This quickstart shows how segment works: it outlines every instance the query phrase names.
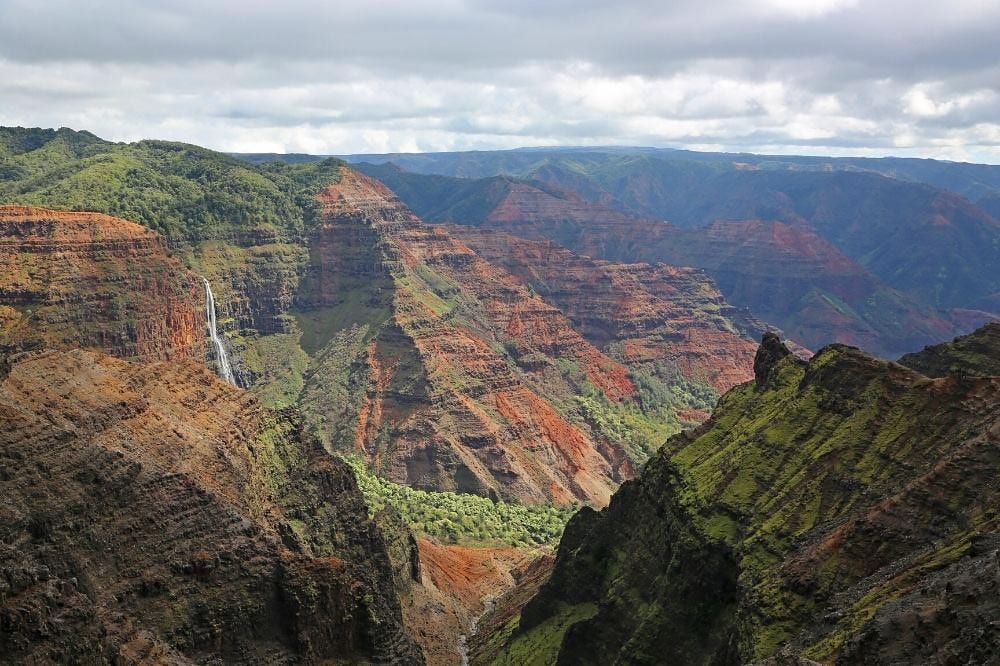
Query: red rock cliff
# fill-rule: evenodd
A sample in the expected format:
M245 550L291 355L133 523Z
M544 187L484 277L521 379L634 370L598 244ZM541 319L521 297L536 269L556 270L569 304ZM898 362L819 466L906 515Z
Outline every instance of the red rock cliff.
M198 280L169 255L162 237L138 224L96 213L64 212L18 206L0 206L0 342L21 346L42 343L49 345L95 347L119 357L149 359L205 358L204 292Z
M752 340L765 326L727 303L713 283L701 270L656 264L606 262L577 255L549 241L534 241L480 228L454 225L446 228L488 260L501 265L548 300L562 309L588 340L630 366L660 361L676 369L684 379L709 384L721 393L753 377L752 368L756 345Z

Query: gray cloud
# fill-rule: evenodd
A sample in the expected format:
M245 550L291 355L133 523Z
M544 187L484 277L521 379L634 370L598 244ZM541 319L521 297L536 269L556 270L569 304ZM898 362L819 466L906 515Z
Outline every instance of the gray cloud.
M363 3L243 0L179 0L151 2L0 0L0 124L82 127L113 139L172 138L229 150L287 150L331 153L512 147L533 144L645 144L770 151L921 155L1000 163L1000 4L992 0L956 0L946 6L922 0L751 0L606 3L593 0L421 0Z

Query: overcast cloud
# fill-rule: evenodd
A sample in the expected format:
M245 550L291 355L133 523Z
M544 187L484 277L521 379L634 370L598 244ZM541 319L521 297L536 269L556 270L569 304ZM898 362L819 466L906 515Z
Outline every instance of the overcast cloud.
M0 0L0 124L86 129L113 140L176 139L231 151L339 153L504 148L534 145L634 144L704 149L848 155L908 155L1000 163L1000 0L715 0L600 2L593 0L436 0L327 2L239 0L184 0L151 2Z

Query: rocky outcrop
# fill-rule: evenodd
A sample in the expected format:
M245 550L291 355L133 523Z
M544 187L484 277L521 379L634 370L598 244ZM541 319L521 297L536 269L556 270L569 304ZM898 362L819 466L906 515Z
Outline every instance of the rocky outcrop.
M679 378L698 384L707 384L721 393L751 378L755 340L767 326L727 303L704 271L661 264L627 264L596 260L572 253L550 241L532 241L503 232L450 224L446 229L485 259L508 270L535 293L563 310L583 336L610 356L628 366L658 370L667 382Z
M531 294L526 287L441 230L424 225L381 184L345 168L338 183L320 192L321 220L311 240L312 262L303 293L304 320L321 322L301 402L311 424L329 446L357 450L389 478L418 487L463 491L530 502L606 502L616 482L632 472L621 444L595 433L568 413L577 390L569 384L560 362L567 363L609 401L629 400L635 390L625 368L607 357L578 334L560 311Z
M765 389L781 361L786 357L790 356L791 352L786 345L782 343L778 335L772 332L766 332L762 338L762 342L755 355L753 365L755 385L759 390Z
M0 493L4 498L0 513L0 654L9 662L162 663L319 663L324 662L423 663L420 651L404 632L385 542L371 521L350 469L302 435L292 413L267 411L249 394L221 382L199 363L178 361L136 365L87 350L45 351L10 357L0 388Z
M996 475L1000 466L1000 377L951 376L934 380L894 363L876 360L856 349L838 345L822 349L806 364L768 338L756 364L765 382L743 384L724 395L708 423L670 439L637 479L624 484L605 511L582 510L569 524L561 542L553 576L523 611L518 628L494 661L513 664L529 648L557 663L863 663L988 662L1000 647L1000 606L991 590L1000 584Z
M148 360L181 359L204 359L206 352L204 293L198 280L171 256L162 237L138 224L96 213L63 212L20 206L0 206L0 343L11 349L45 345L94 347L119 357Z

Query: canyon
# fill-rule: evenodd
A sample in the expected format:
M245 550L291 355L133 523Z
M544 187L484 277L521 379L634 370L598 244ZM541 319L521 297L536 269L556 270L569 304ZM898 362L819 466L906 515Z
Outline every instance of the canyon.
M86 132L0 128L0 484L7 502L0 509L0 652L14 661L512 664L533 663L751 663L981 661L997 651L996 491L999 323L943 343L993 317L988 247L978 248L947 290L936 276L913 282L913 264L893 244L892 225L943 249L933 265L955 271L955 256L994 233L987 209L930 185L884 184L884 174L790 174L750 158L739 167L690 165L580 151L573 160L518 152L435 158L464 178L319 158L257 165L190 145L157 141L114 145ZM983 173L966 170L969 197Z
M227 376L220 359L227 359L232 379L273 408L299 407L309 430L330 450L359 455L384 477L422 489L468 492L527 503L605 503L618 482L630 476L668 434L704 419L718 392L749 378L753 339L764 324L735 324L733 318L753 319L730 308L703 276L637 308L652 311L673 297L677 331L662 317L647 340L635 312L631 332L616 344L582 334L551 295L534 292L496 258L486 259L445 229L427 227L385 187L332 160L297 166L274 164L258 172L241 162L191 146L150 141L132 145L110 144L84 132L12 131L10 158L30 179L2 183L3 197L73 207L79 189L100 209L131 216L160 235L159 246L180 264L172 269L186 285L188 300L207 281L214 307L204 304L192 312L185 353L205 359ZM201 187L206 205L193 209L195 197L164 198L127 184L136 181ZM123 310L88 313L124 339L132 335ZM697 333L730 350L716 362L698 345L686 317L701 318ZM87 188L95 179L115 183L133 198L104 198ZM597 316L613 320L612 301L640 283L620 280ZM122 344L96 345L114 355L139 358ZM150 324L176 330L168 315L143 317ZM109 282L119 281L119 266L103 265ZM92 343L51 338L47 344ZM709 316L686 311L703 305Z
M815 349L834 341L858 346L888 359L969 330L1000 315L994 302L1000 286L991 276L1000 260L993 243L1000 223L986 211L949 192L870 174L796 172L780 169L750 171L729 165L596 153L564 157L537 155L521 164L513 155L479 154L471 174L497 169L505 174L475 179L444 176L440 172L468 173L458 167L471 156L441 155L442 162L423 164L420 158L401 157L400 164L437 173L411 173L392 163L358 164L357 168L383 180L426 220L501 230L527 239L552 240L574 252L613 261L664 263L702 268L715 280L727 300L780 327L802 345Z

